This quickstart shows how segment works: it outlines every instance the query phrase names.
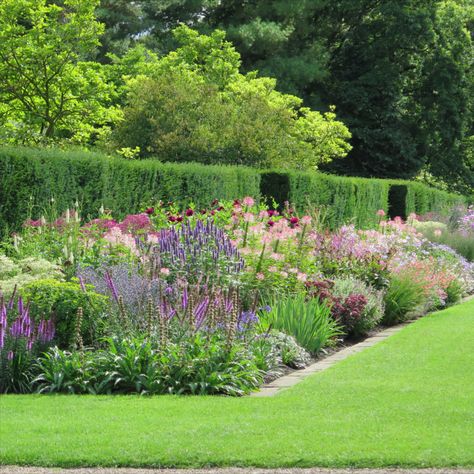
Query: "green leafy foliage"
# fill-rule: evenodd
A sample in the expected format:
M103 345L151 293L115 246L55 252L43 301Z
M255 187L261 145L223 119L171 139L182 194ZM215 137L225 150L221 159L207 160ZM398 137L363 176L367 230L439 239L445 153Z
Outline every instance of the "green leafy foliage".
M242 395L258 387L263 380L261 371L255 363L254 358L242 345L237 344L229 350L225 341L216 336L212 340L197 333L178 345L170 343L164 347L160 347L152 341L139 337L123 339L112 338L106 339L106 349L94 352L70 353L54 348L40 358L36 370L38 374L34 382L37 391L44 393L60 392L65 393L87 393L102 394L106 393L175 394L211 394Z

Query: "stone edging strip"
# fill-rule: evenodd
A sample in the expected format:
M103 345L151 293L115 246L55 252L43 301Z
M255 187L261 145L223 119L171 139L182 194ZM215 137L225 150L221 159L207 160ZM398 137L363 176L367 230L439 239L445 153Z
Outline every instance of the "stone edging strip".
M337 352L300 370L296 370L273 381L262 386L258 392L253 392L248 396L255 397L270 397L275 395L284 389L292 387L308 376L315 373L320 372L324 370L354 354L374 345L400 331L405 327L414 321L409 321L388 328L381 331L357 344L344 348ZM474 298L474 294L463 299L462 303L466 302Z

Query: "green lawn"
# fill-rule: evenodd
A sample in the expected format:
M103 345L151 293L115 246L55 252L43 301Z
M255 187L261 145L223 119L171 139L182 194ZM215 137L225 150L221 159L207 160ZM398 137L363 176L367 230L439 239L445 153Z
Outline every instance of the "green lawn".
M324 372L309 377L305 381L273 398L163 397L25 396L0 396L0 463L72 466L82 465L181 466L240 465L268 467L287 466L474 466L474 299L467 303L423 318L382 343L349 358Z

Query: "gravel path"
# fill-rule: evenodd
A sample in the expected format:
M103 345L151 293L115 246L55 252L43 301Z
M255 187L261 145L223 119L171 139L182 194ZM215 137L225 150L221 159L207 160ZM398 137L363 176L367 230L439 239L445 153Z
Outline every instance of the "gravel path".
M155 474L159 473L168 474L474 474L474 470L466 469L433 469L429 468L425 469L404 469L398 468L376 469L322 469L318 468L302 469L295 468L291 469L259 469L247 468L205 469L191 469L187 470L181 469L143 469L121 468L87 468L69 469L47 468L8 466L0 466L0 473L3 474Z

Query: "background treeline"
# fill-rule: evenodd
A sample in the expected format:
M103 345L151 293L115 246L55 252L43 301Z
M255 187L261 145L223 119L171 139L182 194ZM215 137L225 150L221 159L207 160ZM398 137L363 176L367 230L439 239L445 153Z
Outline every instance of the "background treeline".
M471 0L337 0L277 0L255 1L225 0L143 0L132 3L101 0L99 17L106 25L100 59L107 62L107 51L124 52L136 41L143 42L157 51L166 52L176 46L169 29L182 22L206 33L216 28L223 29L241 54L243 71L257 70L263 75L277 78L278 89L303 98L308 107L326 111L334 103L339 116L352 132L352 149L347 159L333 162L327 169L341 173L383 177L411 178L422 170L442 179L471 189L474 185L474 78L473 63L474 5Z
M0 5L0 139L10 143L66 146L70 143L116 151L129 158L157 157L162 161L199 161L205 163L237 163L259 167L317 168L330 172L371 177L417 178L447 189L471 192L474 186L474 84L473 59L474 7L471 0L270 0L266 1L216 0L3 0Z
M171 201L184 206L194 203L197 209L206 208L214 198L227 200L246 195L274 198L281 205L287 199L302 212L315 205L322 211L326 226L333 228L352 221L362 228L378 224L377 211L381 209L393 216L400 215L405 217L412 212L421 214L430 211L446 213L454 206L465 202L461 196L434 189L420 183L405 181L341 177L315 172L259 170L255 168L190 164L162 163L156 160L129 160L92 153L51 150L16 148L0 148L0 235L19 229L28 217L38 218L49 210L52 204L60 212L78 203L83 216L95 217L102 206L111 209L116 217L139 211L156 200Z

